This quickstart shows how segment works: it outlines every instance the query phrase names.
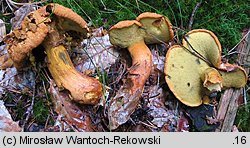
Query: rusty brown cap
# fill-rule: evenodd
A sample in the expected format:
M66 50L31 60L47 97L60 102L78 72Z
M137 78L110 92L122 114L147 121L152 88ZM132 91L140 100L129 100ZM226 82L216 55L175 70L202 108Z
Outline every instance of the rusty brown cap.
M28 57L30 52L39 45L41 44L47 35L48 31L48 28L44 21L46 17L41 16L38 11L33 11L26 16L21 23L21 28L15 29L4 38L4 41L7 45L8 54L9 54L14 63L14 66L18 69L20 69L23 65L23 61Z
M68 8L61 5L54 3L52 3L45 6L45 9L47 13L56 15L59 19L56 21L59 21L60 27L62 27L63 30L71 30L84 33L84 34L87 38L87 34L89 31L89 29L85 20L80 16L72 10Z

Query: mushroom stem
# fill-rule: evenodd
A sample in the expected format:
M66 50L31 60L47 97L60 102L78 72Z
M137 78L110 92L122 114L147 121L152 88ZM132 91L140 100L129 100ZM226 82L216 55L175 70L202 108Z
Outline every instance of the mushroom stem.
M64 88L70 91L74 101L85 104L94 104L98 103L100 97L102 92L100 91L102 90L101 85L99 81L95 79L82 74L80 72L76 71L64 46L60 45L52 48L46 48L46 52L48 57L48 67L50 72L52 76L59 88Z
M140 99L140 97L143 91L144 85L150 74L152 66L152 55L149 49L146 45L143 40L142 40L135 43L128 47L128 49L132 58L132 65L129 69L129 73L126 80L125 85L120 88L115 97L111 100L108 114L109 114L110 125L110 129L115 129L120 125L125 123L130 117L130 116L134 111Z
M136 92L136 90L140 90L142 93L142 90L147 79L149 77L152 66L152 55L149 49L146 45L144 41L143 40L136 43L135 43L128 47L128 51L129 51L132 58L132 66L129 71L129 75L128 77L132 82L133 85L130 90L131 90L132 94ZM139 51L141 52L138 52Z
M102 86L100 82L96 79L83 74L77 71L74 66L66 49L60 42L62 39L60 33L55 24L51 23L49 33L46 38L42 44L47 54L48 63L48 67L50 72L58 87L67 89L70 93L72 97L73 100L79 103L86 104L90 104L92 105L97 104L102 94Z
M201 78L203 82L203 86L209 90L211 92L217 91L221 91L222 85L223 80L220 74L215 68L210 67L206 69L205 69Z

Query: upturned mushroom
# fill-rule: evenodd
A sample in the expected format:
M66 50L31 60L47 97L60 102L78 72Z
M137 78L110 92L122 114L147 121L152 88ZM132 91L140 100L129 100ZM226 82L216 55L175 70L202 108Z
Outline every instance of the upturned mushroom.
M144 12L137 17L136 20L142 24L142 26L141 28L145 30L146 34L145 33L144 39L146 44L151 44L165 42L165 43L172 39L174 37L174 33L172 27L172 25L167 17L156 13L148 12Z
M173 38L173 32L171 24L166 17L155 13L146 12L138 16L136 20L128 20L119 22L115 25L109 29L110 43L121 48L127 48L132 58L132 65L129 69L127 78L125 84L117 92L115 97L111 99L109 108L108 113L110 124L110 129L116 129L120 125L126 122L134 111L136 107L139 102L141 95L143 91L144 85L150 74L152 66L152 55L149 49L146 44L150 44L167 42Z
M48 67L50 72L58 87L65 89L69 91L74 101L85 104L97 104L102 94L102 87L100 83L97 79L84 75L76 70L73 65L66 49L63 43L65 33L73 33L75 37L87 37L89 30L85 21L78 15L70 9L57 4L52 3L42 7L39 9L30 13L25 17L21 23L21 27L14 30L9 34L4 39L8 46L8 53L18 71L21 71L29 61L32 54L32 50L40 45L44 47L47 55L48 63Z
M170 48L166 54L165 67L164 71L166 76L165 77L167 83L170 89L176 97L179 100L186 105L191 106L198 106L202 103L202 99L207 93L215 91L219 91L223 88L230 88L228 87L241 88L246 84L247 78L246 72L243 68L239 66L221 62L221 45L217 37L210 31L203 29L197 29L189 32L185 35L183 41L183 45L175 45Z

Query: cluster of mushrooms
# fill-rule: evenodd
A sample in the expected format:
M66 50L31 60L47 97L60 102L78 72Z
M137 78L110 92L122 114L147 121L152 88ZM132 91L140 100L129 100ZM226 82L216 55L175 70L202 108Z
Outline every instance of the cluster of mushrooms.
M89 37L91 33L86 23L81 17L71 10L60 5L52 3L42 7L39 9L28 14L23 20L20 27L15 29L4 38L8 51L9 56L18 71L22 71L30 61L33 49L39 46L44 47L47 57L47 65L51 75L59 88L69 91L72 99L78 103L96 105L99 101L102 95L102 84L96 79L83 74L77 71L74 67L63 41L66 34L73 34L80 39ZM197 29L189 32L185 35L181 45L175 45L169 48L166 56L164 72L166 81L170 89L177 98L186 105L191 106L198 106L202 104L202 98L212 92L221 90L228 87L241 88L246 84L247 78L246 72L242 67L221 62L221 46L217 37L210 31L203 29ZM124 92L110 99L110 108L108 112L111 125L111 130L117 128L120 124L125 123L128 119L120 119L121 123L113 123L113 119L123 118L112 105L116 99L124 99L124 101L120 101L123 110L134 105L134 109L143 91L144 85L150 74L152 66L152 55L150 50L147 45L160 43L164 42L167 43L174 38L174 33L171 23L167 17L156 13L145 12L140 15L134 20L127 20L119 22L110 28L109 33L110 41L113 45L122 49L126 48L129 52L132 59L132 65L129 69L127 79L129 86L122 86L119 91ZM133 113L132 111L126 113L129 115ZM124 97L119 95L124 93Z

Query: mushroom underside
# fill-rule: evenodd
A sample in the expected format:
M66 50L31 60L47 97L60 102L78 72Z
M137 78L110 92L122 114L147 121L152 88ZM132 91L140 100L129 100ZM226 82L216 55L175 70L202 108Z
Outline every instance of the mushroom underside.
M216 36L211 32L207 30L202 29L198 29L190 32L186 35L186 39L183 42L183 46L177 45L172 46L168 51L166 56L165 67L165 78L168 85L170 89L179 100L183 103L189 106L199 106L202 102L202 98L206 95L215 91L219 91L223 88L231 88L229 87L239 88L243 87L246 83L247 76L245 70L239 66L228 64L223 64L228 66L231 70L229 71L225 68L221 68L222 63L221 62L221 49L220 44Z

